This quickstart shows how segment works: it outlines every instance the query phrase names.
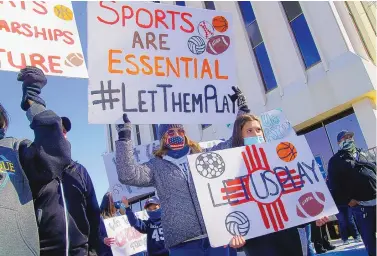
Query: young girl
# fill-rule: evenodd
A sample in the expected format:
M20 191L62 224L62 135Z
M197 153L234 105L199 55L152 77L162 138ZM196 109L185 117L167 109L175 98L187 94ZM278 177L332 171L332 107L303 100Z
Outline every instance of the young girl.
M111 238L108 237L104 223L104 219L115 217L117 216L117 212L110 192L107 192L103 197L100 208L101 212L100 233L99 235L100 237L101 246L100 251L100 256L112 256L111 245L115 243L115 239L110 237Z
M222 247L216 248L211 247L208 240L205 226L193 181L188 167L187 156L188 154L201 152L202 150L198 144L187 137L183 125L177 124L166 124L160 125L158 131L161 143L161 147L155 154L156 157L144 164L140 165L135 162L133 152L133 147L131 139L131 124L126 114L123 117L125 124L117 126L118 130L119 139L116 143L116 159L118 176L121 183L133 186L144 187L152 186L155 187L160 198L162 211L162 225L164 229L165 246L170 250L170 255L175 256L190 256L194 255L211 256L219 256L236 255L236 249ZM236 93L230 97L233 101L237 100L237 105L241 112L248 111L245 98L237 88L232 88ZM230 141L215 146L212 150L217 150L228 147Z
M244 246L243 251L249 256L253 255L284 256L303 256L303 251L299 233L297 227L284 230L259 237L250 239L245 242L240 242L236 245L231 244L231 247L237 248ZM232 143L231 147L240 147L240 146L257 144L266 142L265 141L264 135L260 119L254 115L248 114L237 116L233 130ZM317 225L321 225L328 220L324 218L321 220L317 221Z

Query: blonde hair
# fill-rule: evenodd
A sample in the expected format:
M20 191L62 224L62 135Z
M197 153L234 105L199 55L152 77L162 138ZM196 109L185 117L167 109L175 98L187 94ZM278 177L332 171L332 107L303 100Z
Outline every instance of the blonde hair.
M237 147L244 146L244 140L242 136L242 130L246 123L250 121L257 121L260 125L262 129L263 135L264 137L264 134L261 121L256 115L248 114L242 114L236 118L233 129L232 142L232 147Z
M160 143L160 148L154 152L153 153L155 156L161 158L167 154L168 148L166 145L166 134L161 138ZM197 142L193 141L190 139L185 135L185 144L188 145L191 151L191 153L198 153L202 152L202 150L200 146Z

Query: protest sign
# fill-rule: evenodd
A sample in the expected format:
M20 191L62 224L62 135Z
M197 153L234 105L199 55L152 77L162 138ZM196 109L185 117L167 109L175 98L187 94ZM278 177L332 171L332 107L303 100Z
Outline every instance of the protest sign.
M266 142L268 142L285 138L291 136L296 136L296 134L292 127L290 123L286 118L284 114L281 109L273 109L273 110L266 112L262 113L260 116L261 121L264 133L266 140Z
M130 198L149 193L156 191L153 187L135 187L127 185L121 184L118 179L118 176L116 168L116 164L115 153L111 153L103 154L103 158L109 183L109 192L112 192L113 197L114 201L120 201L122 196L125 196L130 199ZM153 152L160 146L160 142L157 140L149 144L136 146L134 149L134 153L135 161L140 164L144 163L148 161L154 157ZM199 145L203 148L209 148L219 144L222 140L212 140L214 141L200 142Z
M135 187L127 185L121 184L118 179L118 176L116 168L116 164L115 153L109 153L103 155L104 162L108 178L109 184L109 192L113 192L112 193L114 201L122 200L121 199L122 196L127 196L125 197L130 198L149 193L156 191L153 187ZM139 145L134 148L134 153L135 161L140 164L145 163L155 156L153 156L153 151L159 147L159 141L155 141L151 143L146 145Z
M212 247L216 247L228 244L233 235L242 235L247 239L260 236L306 223L311 222L324 216L329 216L338 212L336 207L305 138L301 136L291 136L290 138L273 142L206 153L192 155L188 157L190 167L210 242Z
M11 71L18 71L27 65L35 66L41 68L46 75L84 78L88 77L85 61L82 50L71 1L64 1L60 2L54 1L49 2L41 1L0 1L0 31L1 35L0 46L0 70Z
M121 216L105 219L104 222L106 230L108 237L115 238L115 244L110 247L114 256L127 256L142 252L147 250L147 234L141 234L130 225L127 216ZM140 219L145 220L149 218L146 211L135 212L136 217Z
M210 10L190 8L172 5L143 2L95 2L88 2L88 29L89 93L89 123L104 124L121 122L122 113L127 113L133 124L172 123L192 124L209 123L228 123L234 120L237 110L227 94L233 94L231 87L236 85L236 66L234 50L233 24L231 15L228 13Z

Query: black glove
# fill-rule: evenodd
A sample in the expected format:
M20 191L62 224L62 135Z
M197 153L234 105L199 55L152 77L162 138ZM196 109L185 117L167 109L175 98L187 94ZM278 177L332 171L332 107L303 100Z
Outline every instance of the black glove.
M237 104L238 108L246 112L250 112L249 111L247 104L246 99L244 95L240 89L238 87L232 86L232 91L233 89L234 93L233 95L229 95L229 96L233 103L234 102L237 100Z
M27 100L30 100L39 104L45 106L45 102L39 95L43 87L47 84L47 80L42 70L35 67L28 66L23 69L21 69L16 80L24 82L22 86L23 94L21 103L21 107L24 111L28 110L30 106Z
M127 138L125 137L130 137L130 134L126 134L131 132L130 129L127 129L126 124L130 124L130 121L127 115L128 114L123 114L123 118L124 124L118 124L116 125L116 129L118 133L118 139L121 141L123 141Z

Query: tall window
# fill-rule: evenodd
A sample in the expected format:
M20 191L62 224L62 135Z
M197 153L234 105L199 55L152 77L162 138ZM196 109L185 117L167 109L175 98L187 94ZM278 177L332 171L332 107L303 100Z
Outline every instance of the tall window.
M176 5L181 6L185 6L185 1L176 1L176 3L175 1Z
M211 10L215 10L215 8L216 10L215 5L213 1L204 1L205 7L205 9Z
M265 46L264 42L259 29L258 24L256 19L250 1L239 1L238 3L244 22L251 44L254 53L257 61L260 72L265 88L266 92L270 91L277 87L277 84Z
M310 31L306 20L298 1L292 1L288 2L284 1L285 2L281 2L284 9L294 35L306 68L309 68L314 65L321 61L318 51Z
M155 3L160 3L160 1L151 1Z
M138 145L141 145L141 143L140 130L139 125L135 125L136 135L137 137L137 141Z

